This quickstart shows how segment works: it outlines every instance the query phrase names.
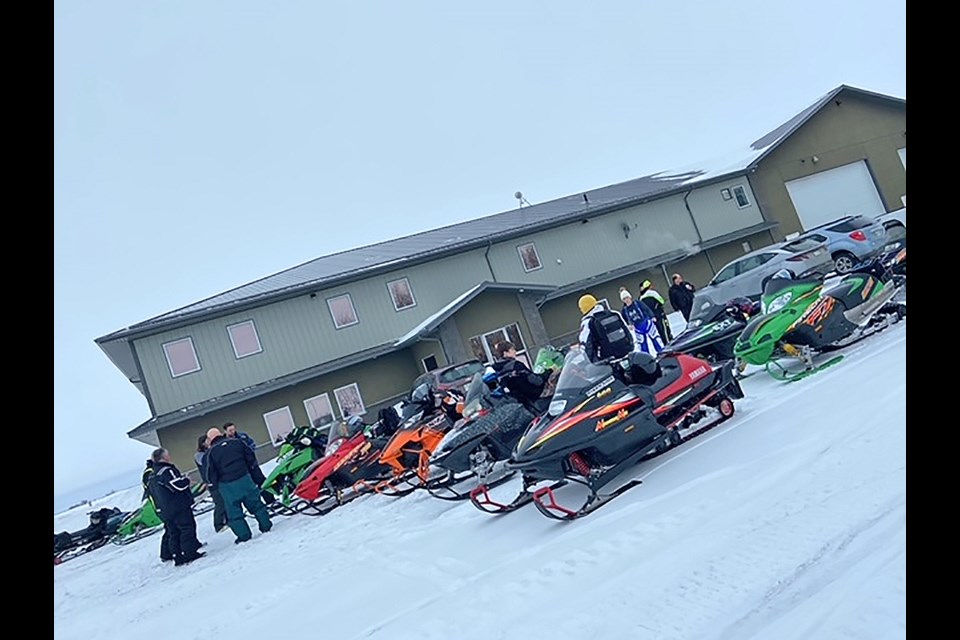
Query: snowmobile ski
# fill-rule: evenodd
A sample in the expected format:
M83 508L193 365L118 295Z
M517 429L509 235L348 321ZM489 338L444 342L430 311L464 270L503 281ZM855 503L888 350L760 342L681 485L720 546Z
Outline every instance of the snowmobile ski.
M555 519L567 521L576 519L592 513L633 488L643 483L641 479L632 479L612 492L604 494L592 493L586 502L578 510L572 510L558 504L555 499L554 490L559 487L550 486L539 489L533 494L532 499L536 507L543 515Z

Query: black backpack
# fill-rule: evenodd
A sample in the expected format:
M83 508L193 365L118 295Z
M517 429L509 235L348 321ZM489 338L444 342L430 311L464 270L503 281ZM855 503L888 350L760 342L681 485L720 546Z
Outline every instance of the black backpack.
M599 350L599 359L618 358L626 356L633 350L633 341L628 328L620 315L607 309L602 309L591 316L591 330Z

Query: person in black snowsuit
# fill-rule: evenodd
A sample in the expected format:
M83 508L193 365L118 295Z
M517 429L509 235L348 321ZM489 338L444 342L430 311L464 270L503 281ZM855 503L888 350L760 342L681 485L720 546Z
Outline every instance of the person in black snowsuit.
M508 395L516 399L538 414L547 409L541 406L547 399L541 399L542 392L553 370L548 369L541 374L535 374L522 361L518 360L516 347L511 341L503 341L494 345L494 355L496 359L492 366L497 375L497 384Z
M147 458L144 470L141 477L143 490L142 501L150 500L153 504L158 516L163 523L163 516L156 501L151 494L149 484L151 479L155 473L155 465L152 458ZM161 536L160 545L160 557L162 562L167 562L175 559L170 547L170 534L168 529L164 523L164 529Z
M207 437L205 434L198 437L198 448L195 454L195 459L201 480L207 485L207 491L209 492L214 503L213 522L214 530L218 533L227 527L227 520L226 511L222 497L219 491L215 488L210 486L207 479L206 464L206 455L209 449Z
M236 536L235 543L241 543L252 539L252 533L244 515L244 507L254 515L258 523L260 531L265 533L272 528L272 522L266 507L260 498L261 489L253 480L252 473L258 472L262 474L253 451L239 439L225 437L217 428L211 428L207 433L210 444L210 448L205 459L209 485L219 490L224 500L228 521L228 525Z
M679 311L683 316L685 321L689 321L696 289L692 284L684 280L682 276L678 273L673 273L672 278L673 284L669 287L668 295L670 302L674 309Z
M197 529L195 517L192 509L194 500L191 490L191 483L189 478L181 473L172 462L168 451L163 448L157 448L152 455L155 473L150 479L148 485L166 530L169 534L169 543L176 567L187 564L205 555L200 549L201 544L197 537Z

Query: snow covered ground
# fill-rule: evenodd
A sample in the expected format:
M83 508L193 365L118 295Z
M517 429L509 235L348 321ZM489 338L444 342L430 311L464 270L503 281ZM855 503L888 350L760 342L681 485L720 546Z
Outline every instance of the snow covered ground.
M129 640L131 634L197 640L310 636L344 639L567 639L694 640L895 639L906 638L906 322L848 348L844 362L798 383L778 383L761 372L743 381L745 396L732 420L635 470L644 483L583 520L565 523L545 519L532 505L499 518L419 492L400 499L367 495L324 517L276 517L274 530L237 547L230 532L214 533L209 512L199 518L200 535L208 556L182 568L159 562L159 534L124 547L110 545L54 568L54 633L59 640ZM87 506L54 517L54 531L79 529L87 524ZM94 506L137 507L141 491L137 488L94 502Z

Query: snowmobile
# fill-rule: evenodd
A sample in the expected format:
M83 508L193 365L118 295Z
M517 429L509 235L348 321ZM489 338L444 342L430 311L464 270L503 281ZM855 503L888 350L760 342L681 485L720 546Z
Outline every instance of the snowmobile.
M378 460L390 436L389 427L381 418L371 429L356 415L349 419L336 421L331 425L326 449L323 457L309 465L303 474L303 478L293 490L294 495L300 499L289 506L294 512L310 515L323 515L372 489L375 484L387 479L392 475L392 469Z
M87 527L74 532L66 531L54 534L54 564L56 565L101 547L108 543L117 530L121 523L130 513L123 512L117 507L101 508L88 513L89 523Z
M661 352L662 356L684 353L714 362L736 359L734 348L737 338L751 319L759 313L761 305L759 301L754 302L747 298L733 298L725 305L712 305L703 317L692 317L683 332L666 345ZM741 374L745 365L738 361L737 372Z
M780 272L766 284L762 298L763 314L750 321L739 337L734 349L737 356L747 363L764 366L769 374L776 379L786 381L799 380L841 362L843 354L824 359L820 356L853 344L905 318L907 303L895 299L906 286L906 276L893 272L906 258L906 249L896 249L852 270L828 288L819 276L796 279ZM795 359L801 362L801 368L787 368L779 362L784 359Z
M537 374L552 370L537 403L523 403L503 391L495 381L486 379L483 373L476 373L467 390L462 411L463 416L445 436L430 457L431 475L425 486L430 494L442 499L453 500L467 499L474 488L482 485L493 486L515 474L515 470L505 470L504 465L521 435L537 415L545 411L555 388L563 362L563 353L550 345L540 349L532 371Z
M297 512L291 506L295 498L294 489L306 477L307 469L315 462L325 456L329 434L323 432L317 427L300 426L291 431L285 438L280 448L275 466L261 486L262 490L273 495L276 499L268 508L273 514L290 515Z
M608 494L599 492L631 467L703 433L734 415L734 401L745 395L733 373L733 360L716 363L685 354L671 355L655 358L645 353L632 353L624 359L591 363L580 348L568 352L549 410L537 418L522 436L506 466L521 471L523 488L512 504L497 503L483 486L474 491L470 501L479 509L493 513L505 513L531 501L544 516L567 521L587 515L642 482L634 478ZM563 487L579 488L580 506L563 506L557 498L569 493Z
M430 478L430 456L448 432L462 416L463 396L455 390L448 390L438 393L427 383L421 383L411 392L410 399L402 404L401 424L384 447L377 461L380 465L387 465L391 471L390 476L373 486L373 490L382 495L397 497L404 496L425 485Z

